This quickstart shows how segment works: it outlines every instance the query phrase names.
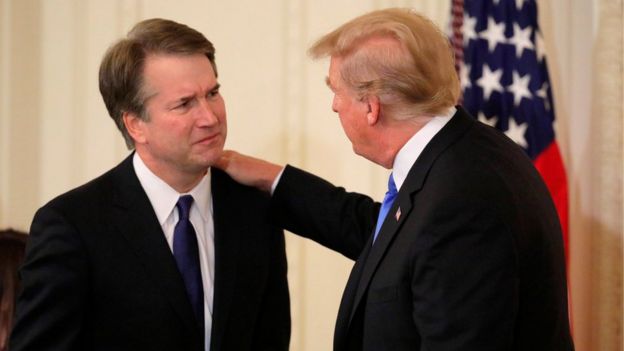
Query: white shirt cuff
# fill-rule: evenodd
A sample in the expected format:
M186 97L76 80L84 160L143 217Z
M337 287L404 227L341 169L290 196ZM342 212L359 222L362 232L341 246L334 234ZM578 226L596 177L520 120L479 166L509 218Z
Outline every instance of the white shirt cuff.
M285 169L285 167L284 167L277 176L274 181L271 187L271 194L272 196L278 184Z

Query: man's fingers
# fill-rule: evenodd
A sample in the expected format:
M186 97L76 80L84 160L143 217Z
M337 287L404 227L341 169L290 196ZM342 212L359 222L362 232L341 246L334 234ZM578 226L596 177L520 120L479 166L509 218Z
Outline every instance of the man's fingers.
M213 166L222 170L227 171L228 167L230 164L231 160L235 157L237 153L235 151L229 150L224 150L220 157L215 163Z

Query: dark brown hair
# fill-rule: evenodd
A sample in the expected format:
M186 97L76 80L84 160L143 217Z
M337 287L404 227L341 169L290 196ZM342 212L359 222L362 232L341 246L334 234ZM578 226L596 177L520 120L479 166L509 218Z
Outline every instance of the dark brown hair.
M169 20L156 18L142 21L136 24L128 33L126 38L120 40L108 49L101 63L99 73L99 88L109 114L121 132L129 149L134 148L134 142L127 131L123 122L123 112L133 113L146 121L150 118L145 112L144 106L146 95L144 90L143 73L146 58L150 55L164 54L183 55L203 54L208 58L216 75L215 50L211 42L206 39L203 34L185 25Z

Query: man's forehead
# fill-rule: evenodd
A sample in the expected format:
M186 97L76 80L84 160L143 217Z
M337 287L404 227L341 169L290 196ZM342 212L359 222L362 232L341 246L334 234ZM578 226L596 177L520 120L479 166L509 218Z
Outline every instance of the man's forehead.
M328 70L328 74L325 79L328 86L333 87L334 87L339 83L340 77L340 72L339 68L342 61L340 58L332 56L330 62L329 68Z

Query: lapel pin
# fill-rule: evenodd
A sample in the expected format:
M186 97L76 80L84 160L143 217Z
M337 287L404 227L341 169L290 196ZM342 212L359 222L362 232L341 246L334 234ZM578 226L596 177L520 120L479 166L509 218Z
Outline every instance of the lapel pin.
M395 215L396 221L399 221L401 215L401 211L400 206L397 210L397 211Z

